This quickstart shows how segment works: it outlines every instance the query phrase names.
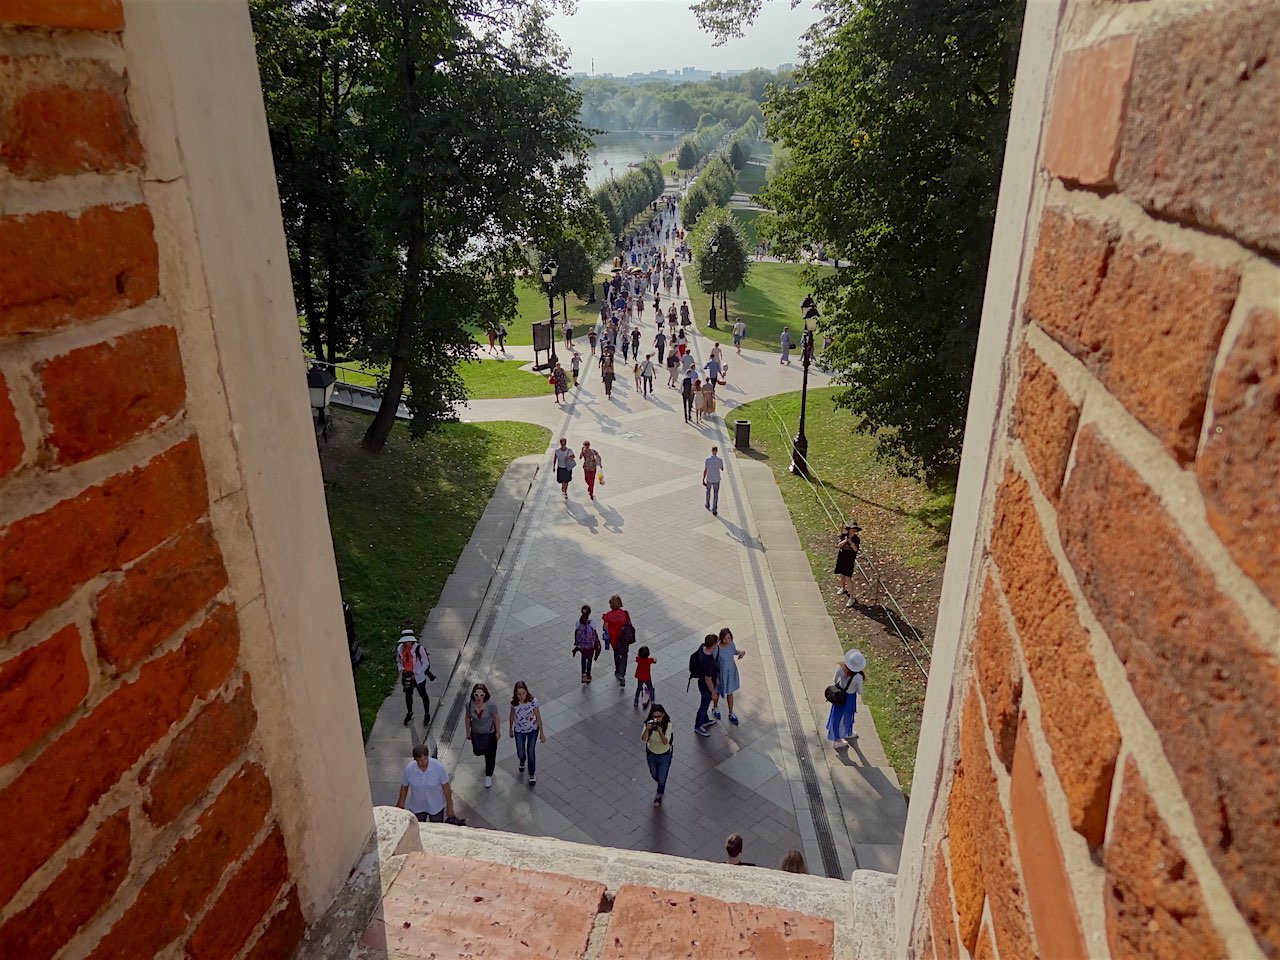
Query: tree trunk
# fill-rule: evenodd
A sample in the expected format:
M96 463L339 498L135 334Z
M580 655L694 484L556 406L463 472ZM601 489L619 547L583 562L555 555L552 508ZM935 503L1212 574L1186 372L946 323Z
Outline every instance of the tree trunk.
M313 355L316 360L323 360L325 356L325 336L317 305L315 301L312 275L310 214L308 207L303 214L302 228L300 232L298 251L303 303L302 307L307 323L307 338Z

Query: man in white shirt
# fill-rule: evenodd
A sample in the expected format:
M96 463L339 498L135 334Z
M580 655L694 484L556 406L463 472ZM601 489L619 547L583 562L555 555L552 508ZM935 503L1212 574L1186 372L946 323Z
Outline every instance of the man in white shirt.
M718 502L721 474L724 468L724 462L718 455L718 447L714 445L711 449L711 454L704 462L704 470L702 480L706 493L706 508L710 510L714 516L718 515Z
M447 771L441 761L432 757L426 745L421 743L413 748L413 761L405 767L396 807L407 809L414 813L420 822L443 822L446 818L454 816L453 800Z
M738 354L742 354L740 345L745 333L745 325L739 317L733 325L732 329L733 343Z

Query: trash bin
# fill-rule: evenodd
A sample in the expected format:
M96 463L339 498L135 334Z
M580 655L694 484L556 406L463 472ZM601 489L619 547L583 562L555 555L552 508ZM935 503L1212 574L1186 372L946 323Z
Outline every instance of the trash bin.
M748 420L736 420L735 425L735 445L737 449L749 449L750 445L750 434L751 422Z

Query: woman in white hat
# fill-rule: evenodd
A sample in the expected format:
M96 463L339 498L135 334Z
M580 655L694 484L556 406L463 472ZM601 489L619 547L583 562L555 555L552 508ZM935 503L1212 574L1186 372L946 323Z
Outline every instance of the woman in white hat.
M827 724L827 740L838 743L842 741L851 744L859 738L853 729L858 699L862 692L865 679L866 658L859 650L850 650L845 653L834 675L833 686L844 693L843 698L837 697L841 702L832 701ZM831 699L832 688L828 688L828 699Z

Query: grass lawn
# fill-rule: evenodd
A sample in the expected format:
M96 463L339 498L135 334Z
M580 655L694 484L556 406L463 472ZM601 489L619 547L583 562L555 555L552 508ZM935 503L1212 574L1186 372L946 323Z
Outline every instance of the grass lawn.
M528 346L532 344L532 322L546 321L548 314L547 297L539 290L535 290L523 282L516 282L517 302L517 317L507 322L508 333L507 344ZM573 294L569 294L567 300L569 315L577 328L585 329L586 324L594 324L599 315L599 302L592 304L581 301ZM481 330L475 332L476 342L488 345L487 334ZM597 280L597 299L599 295L599 284L606 276L599 273ZM558 313L556 323L558 330L563 321L563 315ZM561 308L559 295L557 296L555 309L559 312Z
M789 326L797 349L800 341L801 323L800 303L809 290L802 280L803 265L767 262L756 262L753 258L746 286L728 295L729 314L731 318L741 317L747 329L744 345L757 349L779 351L779 338L784 325ZM710 330L706 327L711 297L693 285L690 295L691 305L702 333L725 343L732 343L731 321L718 316L719 330ZM829 266L819 270L831 270Z
M754 257L754 251L759 242L759 238L756 221L765 211L744 208L730 205L729 209L742 226L749 243L748 249Z
M503 472L514 458L546 451L551 433L543 427L519 423L448 424L421 440L411 440L406 425L398 423L382 454L369 455L358 443L371 417L351 411L334 409L335 430L320 451L329 516L343 596L352 605L357 631L367 657L355 671L355 685L363 733L367 736L382 701L397 688L398 674L393 653L402 620L420 625L438 598Z
M759 192L766 182L768 169L767 162L748 162L737 176L737 191L750 196Z
M521 370L525 361L488 359L461 363L459 369L470 398L478 400L551 395L554 391L546 376Z
M854 517L862 527L863 552L859 561L879 573L910 619L931 643L941 583L954 490L929 488L916 480L904 478L873 458L874 438L854 431L856 420L849 412L835 409L831 400L839 388L822 388L809 391L806 431L809 442L809 460L823 490L835 501L837 521ZM844 608L844 597L834 596L835 530L807 482L789 473L790 439L798 422L800 394L790 393L753 401L734 410L733 419L752 420L752 457L765 459L773 470L793 522L808 555L844 648L857 647L869 658L865 696L888 756L906 793L910 792L926 682L896 633L870 614L881 616L877 608ZM871 589L860 583L860 600L872 601ZM786 435L781 434L770 407L786 424ZM918 647L915 653L929 666Z

